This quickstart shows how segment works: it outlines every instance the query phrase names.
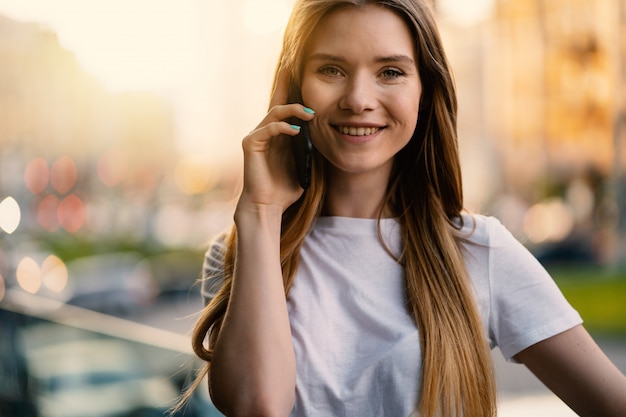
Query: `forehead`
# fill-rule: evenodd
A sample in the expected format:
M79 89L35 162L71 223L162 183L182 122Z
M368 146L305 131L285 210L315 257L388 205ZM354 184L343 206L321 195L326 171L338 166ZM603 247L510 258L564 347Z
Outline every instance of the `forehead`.
M397 13L386 7L374 4L369 4L364 6L348 6L337 9L329 13L321 19L310 37L307 50L311 53L322 52L362 53L371 52L382 53L391 55L404 54L414 58L414 41L410 30L407 24Z

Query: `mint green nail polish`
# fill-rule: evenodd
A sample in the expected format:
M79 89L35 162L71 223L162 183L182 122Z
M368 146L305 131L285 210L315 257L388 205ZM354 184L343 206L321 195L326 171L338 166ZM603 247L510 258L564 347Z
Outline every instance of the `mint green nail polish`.
M309 114L314 114L315 112L315 111L307 107L304 107L304 111Z
M299 131L301 128L300 126L294 125L290 125L292 129Z

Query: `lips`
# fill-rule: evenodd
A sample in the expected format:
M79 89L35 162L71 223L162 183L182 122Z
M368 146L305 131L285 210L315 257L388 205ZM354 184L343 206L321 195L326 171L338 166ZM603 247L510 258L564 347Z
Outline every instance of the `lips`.
M366 136L374 134L378 132L382 128L378 127L364 127L342 126L336 126L336 129L341 133L346 135L355 136Z

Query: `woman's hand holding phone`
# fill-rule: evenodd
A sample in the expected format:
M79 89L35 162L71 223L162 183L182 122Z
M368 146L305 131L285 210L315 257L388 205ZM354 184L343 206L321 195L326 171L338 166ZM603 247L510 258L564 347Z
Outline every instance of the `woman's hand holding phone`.
M306 123L315 117L312 111L300 104L287 104L288 82L287 74L281 71L278 76L270 102L270 109L268 113L258 126L242 140L242 145L244 156L244 175L243 188L238 207L244 204L254 205L255 210L262 209L278 210L281 214L302 195L305 181L299 180L294 159L295 148L291 145L293 141L302 139L293 137L305 134L307 128ZM298 125L289 121L295 119L300 119Z

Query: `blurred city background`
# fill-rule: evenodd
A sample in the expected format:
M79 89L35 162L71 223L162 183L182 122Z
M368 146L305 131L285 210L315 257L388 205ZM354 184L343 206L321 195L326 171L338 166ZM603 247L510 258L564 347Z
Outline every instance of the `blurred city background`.
M265 114L275 63L292 0L178 0L0 0L0 416L161 416L191 378L196 366L187 339L201 304L197 280L208 239L231 224L233 203L241 172L240 141ZM590 330L622 370L626 370L626 239L624 166L626 51L626 0L437 0L434 7L457 84L459 103L459 134L467 209L497 216L548 268L571 303L581 312ZM572 415L520 366L497 362L502 390L502 417L532 413L555 417ZM184 415L216 415L203 389Z

